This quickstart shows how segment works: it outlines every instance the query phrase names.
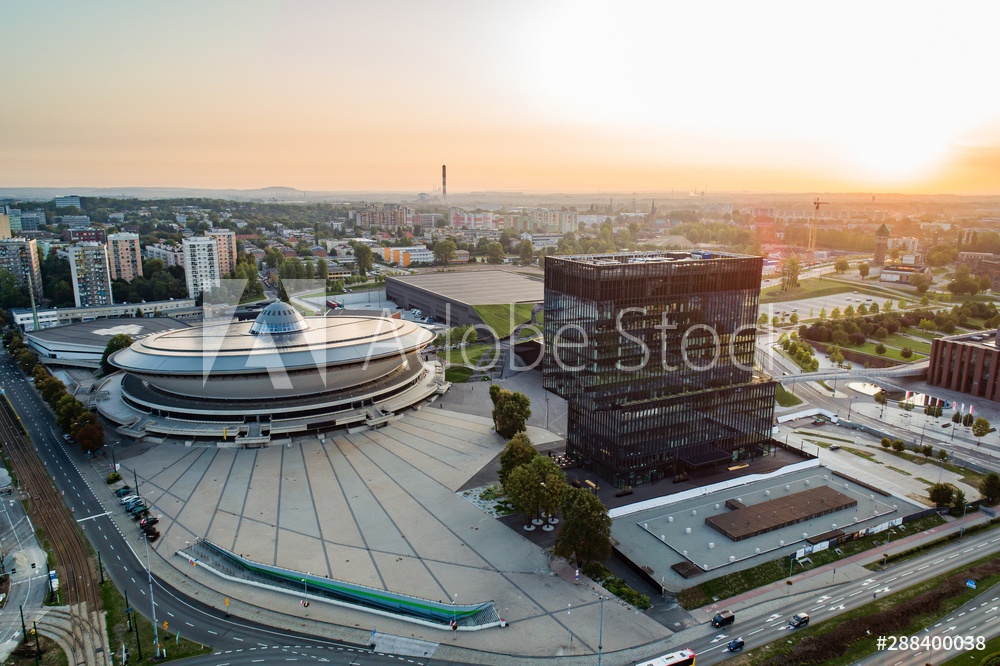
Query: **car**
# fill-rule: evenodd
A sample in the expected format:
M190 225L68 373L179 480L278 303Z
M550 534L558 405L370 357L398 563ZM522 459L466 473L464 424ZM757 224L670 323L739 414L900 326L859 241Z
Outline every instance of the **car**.
M739 651L743 649L745 645L743 638L738 638L731 641L727 644L727 651L734 652Z
M122 498L131 493L131 486L126 485L121 488L117 489L115 492L116 497Z
M119 503L124 505L133 500L138 499L138 496L133 494L129 494L119 498Z
M856 290L853 291L854 294L858 294L859 292Z
M945 423L941 424L942 429L943 428L947 428L951 427L952 424L950 423Z
M797 308L792 308L791 311L793 313L797 313Z
M841 447L838 445L834 444L829 447L829 450L833 451L837 451L840 450Z
M800 628L808 625L810 620L810 616L806 613L798 613L791 618L789 622L790 628Z
M723 610L716 614L711 621L712 627L720 628L734 623L735 619L735 614L728 610Z
M149 526L155 525L159 522L158 518L154 517L149 517L144 519L140 522L140 526L144 527Z

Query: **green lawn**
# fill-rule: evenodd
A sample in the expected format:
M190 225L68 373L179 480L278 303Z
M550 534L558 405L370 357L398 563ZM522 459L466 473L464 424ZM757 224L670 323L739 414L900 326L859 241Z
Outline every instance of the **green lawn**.
M903 359L899 352L902 350L892 347L886 346L886 352L883 357L903 362L910 362L919 361L927 356L914 352L909 360ZM876 357L880 356L874 352L878 343L869 341L860 346L845 346L844 348Z
M853 290L850 286L831 282L822 278L811 278L800 281L799 286L783 292L780 286L771 287L763 291L761 295L761 303L769 303L790 301L805 298L833 295L847 292Z
M930 354L931 348L930 342L922 340L916 340L897 334L888 336L883 342L887 347L891 346L900 348L909 346L912 351L925 354Z
M783 407L788 407L800 404L802 403L802 399L787 390L779 383L776 387L776 400L779 405Z
M119 656L123 641L132 656L128 663L153 663L153 627L150 621L136 612L131 613L133 623L138 625L138 632L142 647L143 661L138 660L135 630L128 629L125 601L111 582L107 581L101 587L102 604L106 614L106 625L110 644L116 648ZM183 637L184 629L172 620L165 622L161 621L158 631L160 643L171 661L177 659L212 653L209 647L187 640ZM143 604L143 599L129 601L135 605ZM179 631L181 635L179 639L175 634Z
M491 349L493 345L488 343L473 343L463 347L445 350L437 354L450 364L476 366L483 355L487 350Z
M466 366L451 366L445 370L445 380L452 383L463 383L467 382L473 373L473 369Z
M807 373L812 371L811 367L808 367L803 363L799 361L779 346L775 348L780 354L789 360L793 362L802 370Z
M508 337L515 326L529 321L534 304L530 303L519 303L513 305L513 315L510 304L497 304L475 305L473 308L485 324L491 328L501 339Z

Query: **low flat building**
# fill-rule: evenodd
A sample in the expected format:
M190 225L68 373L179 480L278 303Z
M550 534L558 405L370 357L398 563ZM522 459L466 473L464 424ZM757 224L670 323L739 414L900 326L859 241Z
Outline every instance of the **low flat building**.
M930 277L932 274L930 266L916 264L894 263L896 264L886 264L882 269L879 276L879 281L903 284L909 284L916 275L924 275Z
M45 308L37 311L39 329L45 329L68 324L114 317L155 317L159 315L172 315L184 311L197 310L200 314L201 308L195 308L195 299L174 299L174 300L139 303L116 304L95 307L77 308ZM34 314L30 308L17 308L12 310L15 322L24 332L35 331Z
M40 362L46 365L51 365L98 368L108 343L113 336L121 334L129 335L135 341L155 333L189 327L188 324L164 317L157 318L112 318L66 325L30 332L25 335L25 342L38 356Z

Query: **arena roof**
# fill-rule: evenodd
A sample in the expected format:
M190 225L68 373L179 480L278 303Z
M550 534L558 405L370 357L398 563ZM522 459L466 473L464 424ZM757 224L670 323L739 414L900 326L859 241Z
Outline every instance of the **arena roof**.
M137 340L154 334L172 330L189 328L188 324L166 317L108 318L54 327L26 333L26 337L49 349L69 348L78 349L90 347L99 348L102 353L113 335L126 334Z
M450 300L470 305L525 303L541 303L544 299L544 284L542 280L503 270L486 270L484 271L460 271L440 273L429 273L399 277L395 276L387 278L387 280L425 290Z

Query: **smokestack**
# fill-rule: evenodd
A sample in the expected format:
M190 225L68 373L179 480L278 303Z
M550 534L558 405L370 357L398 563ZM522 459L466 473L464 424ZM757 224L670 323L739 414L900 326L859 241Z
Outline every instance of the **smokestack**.
M446 165L442 165L442 200L446 200L447 196L446 177Z

